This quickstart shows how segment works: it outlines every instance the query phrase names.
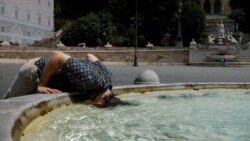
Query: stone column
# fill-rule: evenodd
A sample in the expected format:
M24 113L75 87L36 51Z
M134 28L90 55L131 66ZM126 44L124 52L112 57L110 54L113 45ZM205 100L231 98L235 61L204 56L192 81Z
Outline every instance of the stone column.
M224 0L221 0L221 14L224 14Z
M215 1L214 0L210 0L211 8L211 14L214 14L214 5Z

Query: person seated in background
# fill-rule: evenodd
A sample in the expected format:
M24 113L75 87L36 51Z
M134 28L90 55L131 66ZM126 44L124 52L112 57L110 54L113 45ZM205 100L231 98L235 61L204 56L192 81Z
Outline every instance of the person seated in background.
M37 93L50 94L55 94L63 92L76 92L81 93L82 97L87 97L94 101L94 105L98 107L106 107L120 101L120 99L116 98L112 92L112 82L111 77L112 75L110 71L97 57L92 54L87 54L86 60L79 60L64 53L60 51L55 51L50 54L37 58L32 59L28 62L23 65L20 70L18 75L11 86L6 93L3 98L8 98L20 96Z

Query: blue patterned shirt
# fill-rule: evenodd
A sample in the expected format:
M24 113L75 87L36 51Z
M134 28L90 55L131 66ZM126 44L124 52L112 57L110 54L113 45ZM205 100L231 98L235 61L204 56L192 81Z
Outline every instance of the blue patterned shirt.
M112 89L112 82L111 77L112 75L109 69L105 67L103 63L102 64L99 60L94 62L86 61L81 61L75 58L71 57L63 64L63 65L60 70L53 75L48 84L49 87L58 89L62 91L69 92L79 92L85 95L86 96L94 97L103 92L108 88ZM39 79L41 76L41 74L46 62L48 61L49 57L48 55L41 57L38 61L34 62L37 67L37 72Z

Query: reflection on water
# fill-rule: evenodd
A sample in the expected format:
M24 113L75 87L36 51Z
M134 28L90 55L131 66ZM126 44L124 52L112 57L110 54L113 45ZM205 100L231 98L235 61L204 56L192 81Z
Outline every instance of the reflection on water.
M167 140L182 141L192 141L197 140L211 141L215 140L224 141L232 140L243 141L250 139L250 92L245 90L220 90L179 91L161 92L154 93L122 95L120 98L130 104L103 109L99 109L89 105L80 104L67 106L63 108L57 109L36 121L27 128L24 134L23 140L38 141L119 141L127 140L132 141L163 141Z

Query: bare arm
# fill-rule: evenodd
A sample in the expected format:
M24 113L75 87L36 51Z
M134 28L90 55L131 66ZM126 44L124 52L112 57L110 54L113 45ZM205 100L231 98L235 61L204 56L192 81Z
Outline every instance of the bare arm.
M53 75L57 72L70 56L61 52L57 51L56 51L52 53L52 54L49 58L49 59L46 63L42 72L39 83L37 89L38 92L41 93L57 93L62 92L56 89L52 89L48 87L47 86L48 83Z

